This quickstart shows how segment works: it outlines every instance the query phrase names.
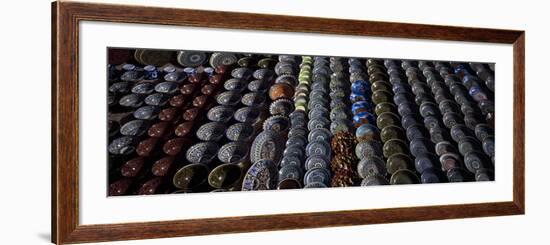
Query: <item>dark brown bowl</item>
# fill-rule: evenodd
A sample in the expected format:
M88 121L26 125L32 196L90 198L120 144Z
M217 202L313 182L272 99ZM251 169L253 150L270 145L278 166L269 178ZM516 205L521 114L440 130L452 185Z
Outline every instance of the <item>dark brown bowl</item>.
M220 189L224 189L232 187L236 185L240 182L242 175L242 171L240 167L236 164L231 163L227 163L218 166L212 170L208 176L208 181L209 185L215 188Z

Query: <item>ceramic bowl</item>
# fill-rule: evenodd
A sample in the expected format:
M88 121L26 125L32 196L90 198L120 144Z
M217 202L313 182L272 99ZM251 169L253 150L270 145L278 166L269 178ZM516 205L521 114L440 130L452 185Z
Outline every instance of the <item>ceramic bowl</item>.
M180 189L189 190L194 188L206 182L208 177L209 169L207 165L198 163L190 164L183 167L177 171L173 178L173 182L174 186Z
M216 156L218 152L219 147L216 143L210 142L201 142L192 146L187 150L186 154L186 158L189 162L194 163L198 163L207 164L211 162Z
M226 163L218 166L211 171L208 176L208 181L209 185L215 188L221 189L225 189L230 188L238 184L243 176L242 169L238 165L230 163Z
M225 124L218 122L210 122L203 125L197 129L196 135L200 140L205 141L219 141L224 135L226 129Z
M220 148L217 155L219 160L225 163L239 162L244 160L247 157L248 153L248 145L242 142L230 142L220 147Z

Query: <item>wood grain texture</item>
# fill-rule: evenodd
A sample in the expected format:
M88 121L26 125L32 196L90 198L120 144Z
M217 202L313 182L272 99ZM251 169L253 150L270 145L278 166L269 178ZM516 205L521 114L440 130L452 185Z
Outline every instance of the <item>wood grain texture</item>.
M57 204L57 169L56 171L57 163L57 147L56 149L57 141L57 104L56 100L57 94L56 90L57 86L57 45L56 41L57 33L57 3L53 1L51 11L51 34L52 38L51 43L51 65L52 69L51 76L52 81L51 90L51 104L52 108L51 113L51 147L52 151L51 158L51 189L52 187L51 196L51 241L55 242L57 238Z
M524 74L525 35L523 31L380 22L257 14L119 5L95 4L61 1L52 4L52 189L52 242L59 244L137 239L242 232L370 224L428 220L521 214L525 213L524 182ZM78 22L83 20L186 26L213 28L223 28L367 36L513 44L514 68L514 140L513 201L505 202L362 210L234 217L101 225L80 225L78 215L78 151L79 147L78 128Z
M244 13L213 11L152 7L106 4L99 4L68 2L61 2L66 6L67 10L78 14L78 19L83 20L105 21L114 22L171 25L217 28L246 29L274 31L332 34L402 38L460 41L502 43L513 43L521 33L521 31L481 28L399 23L355 20L291 16Z
M56 184L52 189L55 205L56 222L52 230L52 237L58 245L67 242L69 235L78 227L78 160L79 156L78 125L78 67L77 62L78 58L78 39L77 22L74 12L67 9L65 3L59 2L53 5L57 17L56 26L53 30L57 32L54 40L55 64L52 72L57 79L53 82L52 107L52 138L55 138L52 148L54 171L52 175Z
M71 234L71 242L107 241L120 240L148 239L178 236L203 235L213 234L294 229L300 229L322 227L347 226L354 225L388 223L442 219L449 219L473 217L479 217L517 214L519 210L512 202L473 204L400 208L327 212L252 216L221 218L186 220L106 225L97 225L81 226Z
M514 62L513 66L514 82L514 92L513 97L514 103L513 113L514 121L513 144L514 148L513 157L513 167L514 171L513 178L513 191L514 195L513 199L516 206L520 209L522 214L525 212L525 140L525 61L525 33L523 32L513 44L513 58Z

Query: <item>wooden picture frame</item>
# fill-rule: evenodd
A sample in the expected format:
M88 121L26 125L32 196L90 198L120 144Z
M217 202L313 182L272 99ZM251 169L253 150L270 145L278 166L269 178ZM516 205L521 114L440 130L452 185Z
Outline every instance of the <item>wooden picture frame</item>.
M198 235L339 226L476 217L525 214L524 184L524 91L525 31L381 22L240 13L123 5L114 5L59 1L52 4L52 184L52 242L59 244L157 238ZM261 30L400 38L481 42L505 44L513 44L513 105L514 126L513 139L513 201L503 202L376 209L250 216L117 224L79 225L79 93L78 72L79 21L91 21L113 22Z

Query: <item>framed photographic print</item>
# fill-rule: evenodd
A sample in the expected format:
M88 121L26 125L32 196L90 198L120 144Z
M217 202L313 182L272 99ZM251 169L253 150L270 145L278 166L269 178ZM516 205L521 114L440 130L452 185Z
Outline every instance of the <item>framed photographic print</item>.
M522 214L524 210L524 31L288 16L59 1L52 4L52 242L60 244L337 226Z

